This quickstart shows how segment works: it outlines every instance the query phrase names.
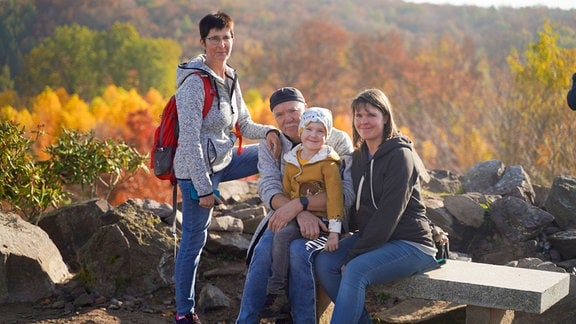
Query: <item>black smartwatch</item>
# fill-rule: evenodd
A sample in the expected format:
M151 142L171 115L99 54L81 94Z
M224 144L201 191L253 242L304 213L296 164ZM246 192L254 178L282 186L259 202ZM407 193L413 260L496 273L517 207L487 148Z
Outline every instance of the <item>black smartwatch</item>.
M308 207L309 201L307 197L300 197L299 200L300 198L300 203L301 203L303 207L303 211L306 211Z

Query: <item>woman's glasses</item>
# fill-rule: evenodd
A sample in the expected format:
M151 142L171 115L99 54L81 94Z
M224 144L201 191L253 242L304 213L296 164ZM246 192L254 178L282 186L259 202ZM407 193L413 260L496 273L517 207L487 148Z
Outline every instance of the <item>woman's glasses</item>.
M210 44L214 45L218 45L222 42L224 42L226 44L230 44L233 38L232 36L228 35L222 37L216 36L211 36L206 38L206 39Z

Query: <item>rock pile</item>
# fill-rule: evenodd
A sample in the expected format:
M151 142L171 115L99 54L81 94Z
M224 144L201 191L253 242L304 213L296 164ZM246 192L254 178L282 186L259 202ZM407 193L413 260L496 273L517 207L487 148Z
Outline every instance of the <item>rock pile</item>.
M92 200L61 208L44 215L37 226L22 221L17 215L0 212L0 254L4 262L0 264L0 303L37 300L46 296L62 293L62 286L74 284L67 291L77 291L71 298L69 293L58 302L64 307L74 307L89 304L103 299L110 300L125 295L138 296L171 286L174 261L175 236L170 232L172 206L149 200L131 199L115 208L102 200ZM558 176L550 189L534 186L525 171L519 166L506 166L500 161L492 160L477 164L461 177L446 171L431 171L432 179L425 187L424 195L429 218L449 233L452 258L470 259L477 262L518 266L575 273L576 262L576 177ZM266 211L257 194L255 182L234 181L220 185L220 190L225 202L215 209L205 253L233 258L244 258L251 237ZM211 283L211 278L226 276L244 276L245 266L236 266L211 268L201 274L204 282L199 298L200 308L206 311L215 308L227 308L238 301L238 292L230 293Z

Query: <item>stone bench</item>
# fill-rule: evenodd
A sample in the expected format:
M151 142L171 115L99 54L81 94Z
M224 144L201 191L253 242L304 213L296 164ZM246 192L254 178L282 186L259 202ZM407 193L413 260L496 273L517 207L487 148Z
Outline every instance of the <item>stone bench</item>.
M447 301L466 305L466 323L511 323L514 318L514 311L541 314L569 294L570 274L470 262L453 260L449 260L439 268L383 285L376 286L377 290L394 296ZM331 314L323 313L320 322L325 322Z

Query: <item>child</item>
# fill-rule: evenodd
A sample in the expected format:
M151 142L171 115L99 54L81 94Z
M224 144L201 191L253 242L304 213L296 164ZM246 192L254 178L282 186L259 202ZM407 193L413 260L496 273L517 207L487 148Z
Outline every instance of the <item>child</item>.
M299 198L303 206L303 210L307 210L307 196L325 192L327 197L326 213L312 212L328 224L329 233L325 249L329 251L335 251L338 247L339 236L342 228L342 221L344 213L343 192L340 171L340 157L330 146L324 144L332 128L332 114L327 108L312 107L304 111L298 128L301 143L284 155L285 167L283 182L283 192L292 199ZM288 311L287 283L289 263L289 247L291 241L302 237L295 218L282 229L275 233L272 254L272 274L268 281L266 302L260 316L267 318L275 317L284 312Z

